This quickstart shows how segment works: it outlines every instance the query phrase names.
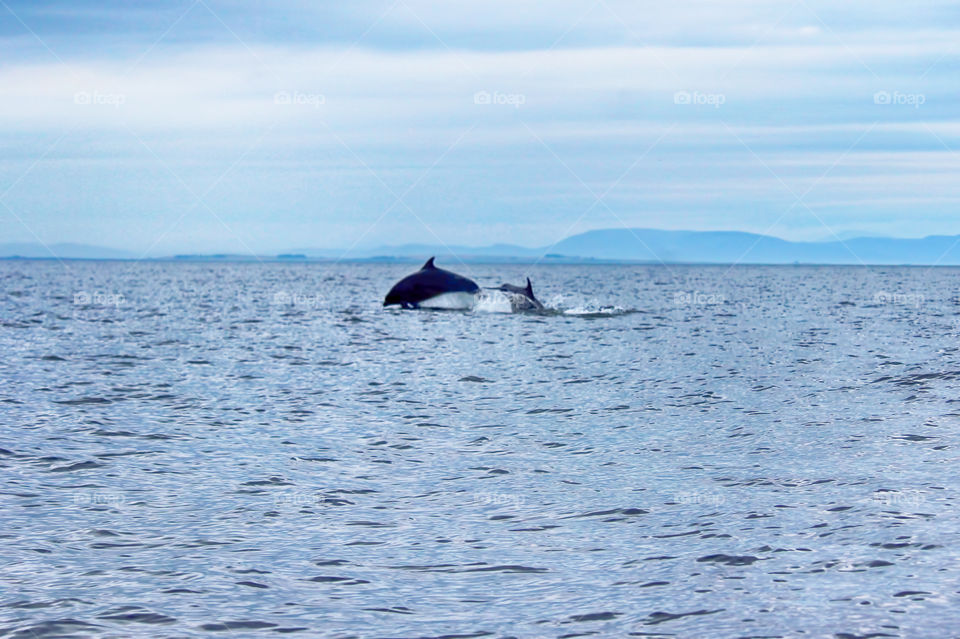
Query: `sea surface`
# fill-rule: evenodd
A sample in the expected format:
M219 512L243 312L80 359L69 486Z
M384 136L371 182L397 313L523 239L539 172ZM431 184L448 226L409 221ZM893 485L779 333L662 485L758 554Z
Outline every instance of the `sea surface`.
M960 270L945 268L483 265L441 264L489 286L531 278L548 314L515 314L491 293L473 311L401 311L380 307L389 286L418 265L383 264L6 261L0 271L0 636L27 639L59 637L692 637L960 637Z

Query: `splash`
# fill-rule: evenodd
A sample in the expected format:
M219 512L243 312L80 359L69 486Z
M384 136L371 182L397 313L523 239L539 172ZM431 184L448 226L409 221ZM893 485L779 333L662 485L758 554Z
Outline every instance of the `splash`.
M476 312L495 313L512 313L513 310L508 296L499 291L491 290L483 290L477 297L473 310Z
M637 311L614 305L601 305L592 303L588 303L561 310L562 314L570 316L589 317L605 317L623 315L632 313Z
M469 293L461 292L452 292L439 295L420 303L420 307L425 309L442 310L469 310L474 307L475 303L474 295Z
M484 290L477 296L473 312L510 314L559 315L582 317L588 318L595 317L608 317L633 313L638 311L629 309L616 305L604 305L594 301L566 301L564 296L559 294L545 300L541 300L544 305L544 311L517 311L513 309L509 296L497 290Z
M570 316L585 317L605 317L629 314L637 311L617 305L606 305L592 300L588 301L567 301L563 295L558 294L545 301L544 305L554 313Z

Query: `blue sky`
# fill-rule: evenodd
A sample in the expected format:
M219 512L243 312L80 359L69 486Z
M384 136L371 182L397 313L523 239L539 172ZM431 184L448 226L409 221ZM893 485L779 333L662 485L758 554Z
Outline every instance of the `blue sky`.
M595 228L737 229L808 241L867 234L911 237L960 233L956 212L960 198L960 126L956 80L960 58L960 6L947 2L698 1L677 3L595 1L433 3L417 0L335 3L296 1L45 2L1 0L0 10L0 242L84 242L158 255L190 251L266 252L301 247L331 248L415 242L478 245L502 242L544 247L571 234Z

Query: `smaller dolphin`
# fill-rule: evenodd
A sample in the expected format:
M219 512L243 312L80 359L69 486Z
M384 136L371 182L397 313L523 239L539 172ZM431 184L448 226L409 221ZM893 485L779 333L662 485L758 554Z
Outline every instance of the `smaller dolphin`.
M511 307L513 311L542 311L546 309L536 298L533 292L531 280L526 278L526 288L505 283L493 290L498 290L507 294L510 299Z
M402 279L393 286L384 299L383 306L399 305L406 309L425 308L464 309L472 308L479 287L474 281L457 274L434 266L434 257L431 257L420 270Z

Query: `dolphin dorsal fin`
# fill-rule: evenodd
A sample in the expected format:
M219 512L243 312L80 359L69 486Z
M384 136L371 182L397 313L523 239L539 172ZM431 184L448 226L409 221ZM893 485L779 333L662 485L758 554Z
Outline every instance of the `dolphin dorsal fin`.
M436 268L434 264L434 261L435 257L430 257L427 261L423 266L421 270L434 269Z
M532 284L529 277L527 277L526 280L526 292L530 298L533 298L534 296L532 288Z

